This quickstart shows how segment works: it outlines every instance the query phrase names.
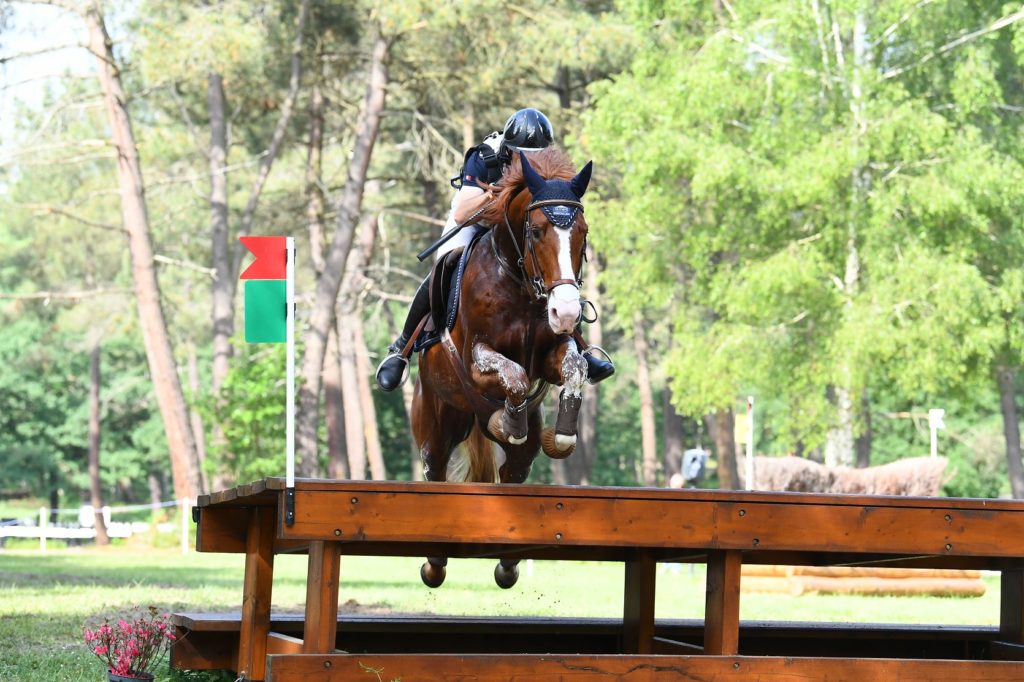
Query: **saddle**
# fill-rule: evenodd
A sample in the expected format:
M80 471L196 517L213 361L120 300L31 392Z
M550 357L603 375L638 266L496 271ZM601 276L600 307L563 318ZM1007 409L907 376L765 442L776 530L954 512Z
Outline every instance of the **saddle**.
M454 326L459 307L461 284L470 256L480 238L487 231L478 227L468 246L454 249L439 259L432 268L429 286L430 313L426 322L413 347L413 352L420 352L438 343L441 339L441 330L451 330Z

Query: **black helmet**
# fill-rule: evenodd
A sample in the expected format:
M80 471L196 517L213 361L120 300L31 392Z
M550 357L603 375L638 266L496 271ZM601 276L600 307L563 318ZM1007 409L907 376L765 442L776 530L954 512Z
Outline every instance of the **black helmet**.
M503 146L518 151L531 151L545 148L552 144L554 140L553 128L547 117L541 112L533 108L525 108L516 112L509 117L503 129Z

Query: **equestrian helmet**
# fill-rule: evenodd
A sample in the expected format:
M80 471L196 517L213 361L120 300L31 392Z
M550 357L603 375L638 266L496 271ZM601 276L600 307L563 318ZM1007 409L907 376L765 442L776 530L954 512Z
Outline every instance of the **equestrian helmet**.
M534 151L548 147L554 142L554 133L551 123L543 113L533 108L524 108L511 115L504 126L502 145L516 151Z

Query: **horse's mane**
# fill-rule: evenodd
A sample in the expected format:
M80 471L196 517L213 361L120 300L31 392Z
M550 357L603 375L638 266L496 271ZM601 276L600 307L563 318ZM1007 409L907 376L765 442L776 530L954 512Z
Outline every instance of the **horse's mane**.
M495 203L482 213L480 218L481 222L492 224L502 223L514 197L530 195L525 189L521 193L519 190L525 187L520 153L515 153L510 163L504 170L501 178L493 186L498 189ZM529 154L529 164L543 178L569 180L577 174L574 165L565 152L554 146Z

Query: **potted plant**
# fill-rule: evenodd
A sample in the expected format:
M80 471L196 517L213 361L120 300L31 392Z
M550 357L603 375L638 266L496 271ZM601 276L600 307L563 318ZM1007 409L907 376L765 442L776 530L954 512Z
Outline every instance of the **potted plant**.
M84 639L91 652L107 665L108 682L137 682L141 680L153 681L154 677L152 671L168 651L171 644L176 638L168 622L168 614L159 614L157 607L149 606L146 613L135 612L112 623L108 618L94 629L85 628Z

